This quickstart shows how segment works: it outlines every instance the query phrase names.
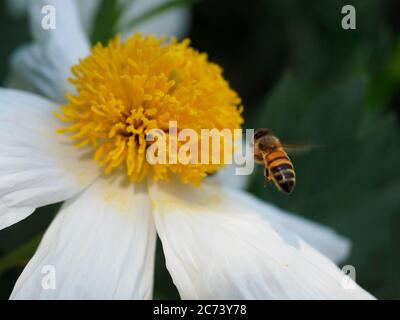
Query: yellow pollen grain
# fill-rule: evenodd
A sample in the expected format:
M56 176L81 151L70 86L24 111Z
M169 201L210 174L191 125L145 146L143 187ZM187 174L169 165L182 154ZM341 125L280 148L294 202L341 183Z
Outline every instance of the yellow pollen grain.
M105 47L99 44L92 49L90 55L72 67L73 77L69 80L76 88L76 94L67 96L67 102L55 116L66 124L56 132L67 134L76 147L92 146L94 158L107 174L122 166L131 181L141 181L148 175L157 180L167 180L171 174L177 174L182 182L198 184L205 176L218 170L222 164L167 164L151 165L146 162L146 151L148 144L144 138L149 130L158 128L164 130L168 141L168 130L169 121L177 121L178 131L185 128L191 128L200 134L200 129L239 129L242 123L240 99L222 76L222 69L217 65L208 61L207 55L190 48L188 39L180 42L173 38L170 42L165 38L159 39L153 36L144 37L139 34L135 34L123 43L118 35Z

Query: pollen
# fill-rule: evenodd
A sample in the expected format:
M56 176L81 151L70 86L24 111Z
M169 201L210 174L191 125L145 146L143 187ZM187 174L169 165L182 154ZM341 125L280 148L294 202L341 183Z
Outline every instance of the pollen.
M137 34L123 42L118 35L105 46L98 44L92 49L90 55L71 68L73 76L69 81L76 87L75 94L67 94L67 102L56 115L64 124L57 132L69 135L76 147L86 147L92 150L94 158L107 174L117 170L125 173L134 182L140 181L149 176L156 180L168 180L171 175L177 175L183 183L199 184L204 177L217 171L223 164L176 163L158 164L149 164L146 160L146 151L152 142L146 141L146 134L153 129L162 130L168 138L170 121L176 121L178 134L183 128L190 128L199 134L202 129L239 129L243 121L241 100L223 77L221 67L208 61L207 55L199 52L189 46L189 39L179 42L175 39L159 38Z

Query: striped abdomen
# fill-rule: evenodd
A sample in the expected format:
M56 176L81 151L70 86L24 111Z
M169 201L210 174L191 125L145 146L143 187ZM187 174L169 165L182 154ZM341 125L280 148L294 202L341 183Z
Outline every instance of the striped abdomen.
M278 189L286 193L290 193L293 191L295 184L295 173L293 165L285 151L281 149L267 153L264 158L265 162L265 165L268 170L269 178L273 180Z

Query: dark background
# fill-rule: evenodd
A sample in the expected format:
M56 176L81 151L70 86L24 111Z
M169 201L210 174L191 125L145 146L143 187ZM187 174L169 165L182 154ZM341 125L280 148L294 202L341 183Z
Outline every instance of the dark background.
M284 140L290 142L306 142L324 146L306 154L293 157L298 177L296 191L288 197L279 193L272 187L263 188L263 176L260 168L252 177L249 190L258 196L281 207L332 227L353 241L352 254L344 264L353 264L356 269L356 281L378 298L400 298L400 174L399 170L400 156L399 123L400 97L400 2L396 0L369 0L349 1L327 0L255 0L247 1L225 0L202 0L192 6L192 20L189 35L195 48L208 52L210 59L222 65L227 78L243 99L245 110L245 128L269 127ZM33 253L42 233L53 217L57 206L43 208L22 222L0 232L0 298L7 298L21 270ZM14 48L30 39L26 18L14 19L7 14L2 1L0 9L0 81L4 81L8 72L8 60ZM158 251L155 294L157 298L174 298L179 297L165 269L160 245ZM343 30L341 26L341 9L346 3L356 7L357 30Z

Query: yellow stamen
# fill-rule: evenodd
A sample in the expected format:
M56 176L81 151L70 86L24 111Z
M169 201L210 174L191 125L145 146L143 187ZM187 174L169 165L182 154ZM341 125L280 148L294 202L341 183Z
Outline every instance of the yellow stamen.
M140 181L150 174L156 180L166 180L171 173L177 174L183 182L199 183L205 176L218 170L221 164L161 164L151 165L146 162L146 150L149 144L145 139L146 134L152 129L158 128L164 130L168 138L168 127L170 119L178 123L178 131L184 128L190 128L199 133L201 129L239 129L242 122L240 99L222 76L222 69L217 65L208 61L207 55L190 48L188 39L178 43L175 38L167 43L165 38L159 39L152 36L143 37L138 33L122 43L117 35L106 48L99 44L92 49L90 55L72 68L74 77L69 81L76 86L76 95L67 96L68 103L62 106L60 114L55 115L62 121L68 124L57 132L69 134L70 139L76 140L76 147L91 145L94 151L94 158L104 169L108 173L122 166L132 181Z

